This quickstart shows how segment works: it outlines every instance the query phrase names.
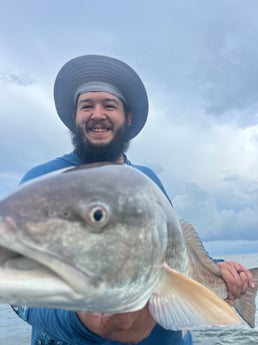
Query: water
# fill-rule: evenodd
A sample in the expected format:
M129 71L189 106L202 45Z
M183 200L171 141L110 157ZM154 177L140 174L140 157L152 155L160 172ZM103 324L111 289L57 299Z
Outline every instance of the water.
M256 328L252 329L245 325L243 325L231 328L209 329L205 329L201 331L196 331L192 332L195 345L218 345L222 344L247 345L258 345L258 310L256 313ZM8 305L0 305L0 345L30 345L30 336L31 328L26 323L19 319ZM226 259L237 261L242 263L248 267L258 267L258 254L245 254L247 255L230 256L222 256ZM258 297L256 302L258 306Z
M10 306L6 305L0 305L0 345L30 345L30 339L31 327L18 317L11 308Z

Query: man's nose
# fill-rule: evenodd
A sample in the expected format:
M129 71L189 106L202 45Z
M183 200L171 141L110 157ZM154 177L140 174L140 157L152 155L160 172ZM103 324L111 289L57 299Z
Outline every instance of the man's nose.
M95 105L92 112L91 118L94 119L104 119L106 118L105 109L103 106L99 105Z

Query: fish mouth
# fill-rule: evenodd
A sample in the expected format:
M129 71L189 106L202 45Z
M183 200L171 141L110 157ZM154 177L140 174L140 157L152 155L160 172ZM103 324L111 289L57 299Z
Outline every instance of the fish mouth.
M61 308L65 305L72 307L77 304L74 302L81 299L70 286L47 268L39 263L15 252L2 247L0 247L0 303L15 305L25 305L57 307ZM73 301L73 305L69 302L69 301Z
M23 238L17 230L16 223L11 217L0 218L0 303L19 305L26 305L62 308L76 310L80 309L85 300L93 310L94 306L91 302L95 293L103 288L103 279L98 277L93 273L82 270L72 263L55 253L48 251L35 243L31 243L28 238Z
M40 275L42 275L42 280L49 279L55 284L63 285L67 288L73 290L75 294L82 296L87 288L90 286L97 288L103 280L98 277L82 271L63 261L50 253L44 252L40 249L30 248L29 246L23 247L22 254L20 250L15 251L6 247L0 246L0 271L6 275L11 276L17 274L20 278L29 279L38 279ZM20 243L18 246L21 247Z
M39 273L47 273L47 275L52 276L58 278L58 275L57 275L45 266L38 262L20 254L16 252L7 249L3 247L0 247L0 269L6 273L11 274L11 272L16 273L23 274L28 274L31 276L35 275Z
M15 305L23 305L37 307L45 307L72 310L85 310L89 312L97 312L118 313L135 311L144 307L149 297L149 291L147 288L147 294L142 294L132 297L129 293L127 297L118 290L111 294L104 281L93 275L82 272L54 258L51 262L51 265L46 265L39 262L38 255L41 262L46 254L39 254L37 251L37 260L0 246L0 303ZM65 274L62 273L65 269Z

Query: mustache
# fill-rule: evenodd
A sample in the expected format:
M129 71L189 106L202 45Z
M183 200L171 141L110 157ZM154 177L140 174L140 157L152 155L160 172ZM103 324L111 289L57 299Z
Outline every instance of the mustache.
M114 126L113 125L111 121L107 119L98 120L90 119L86 124L86 130L91 130L98 126L103 127L107 129L113 129Z

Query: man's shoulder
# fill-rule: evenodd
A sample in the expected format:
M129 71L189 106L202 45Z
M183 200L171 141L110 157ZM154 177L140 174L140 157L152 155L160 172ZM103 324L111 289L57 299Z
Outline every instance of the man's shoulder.
M142 172L151 178L158 178L155 172L150 168L146 166L132 163L132 162L127 159L126 162L126 164Z
M132 163L128 160L126 160L126 164L127 164L140 171L146 175L156 183L171 203L171 201L166 191L166 190L161 181L155 172L150 168L146 166L142 165L134 164Z
M38 165L32 168L28 171L25 174L22 179L20 183L23 183L30 180L55 171L73 166L81 164L74 152L72 152L59 157L58 157L54 159Z

